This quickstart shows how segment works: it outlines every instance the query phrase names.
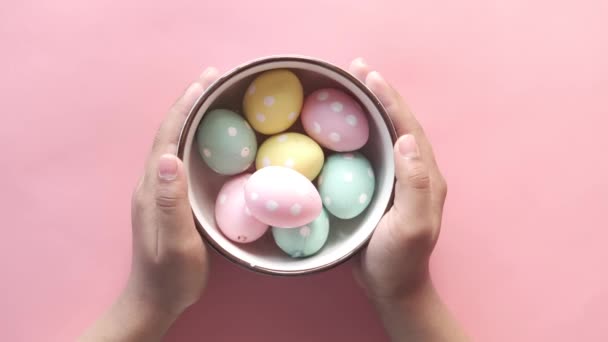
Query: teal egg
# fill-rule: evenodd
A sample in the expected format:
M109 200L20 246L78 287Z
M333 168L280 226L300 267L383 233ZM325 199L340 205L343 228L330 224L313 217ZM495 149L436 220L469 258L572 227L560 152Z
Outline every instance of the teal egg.
M329 218L325 210L322 210L320 214L315 220L308 224L297 228L282 228L272 227L272 233L276 244L286 253L294 258L306 257L314 254L320 250L327 240L329 232Z
M217 109L209 111L205 114L198 128L196 138L199 152L204 161L211 169L220 174L227 175L232 175L240 173L249 168L255 158L257 151L257 143L255 133L246 121L242 116L232 111L224 109Z
M318 180L318 188L325 208L333 215L341 219L350 219L355 217L362 213L367 207L373 198L375 187L374 171L370 163L361 153L356 152L354 153L339 153L329 156L325 162L324 166Z

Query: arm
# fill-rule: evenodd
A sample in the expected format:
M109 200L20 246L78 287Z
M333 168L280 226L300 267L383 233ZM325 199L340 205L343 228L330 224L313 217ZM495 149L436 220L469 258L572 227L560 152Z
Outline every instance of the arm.
M444 304L432 285L429 283L419 289L402 298L397 299L386 302L375 302L377 310L387 332L393 341L466 341L468 340L462 329Z
M351 63L350 71L370 88L382 102L393 122L400 137L394 147L395 170L396 176L395 197L393 206L380 222L371 239L367 249L361 254L361 261L355 270L355 276L378 311L387 332L393 341L467 341L466 336L435 290L429 274L429 260L440 232L443 207L447 191L446 183L438 167L430 143L421 127L398 93L389 85L379 73L374 71L360 58Z
M217 70L210 68L186 90L184 94L173 106L159 130L147 161L144 174L134 192L132 203L132 230L133 252L131 272L125 289L109 309L85 332L80 341L92 342L103 341L121 342L160 341L171 325L184 310L198 300L206 285L208 266L206 249L195 227L188 199L186 175L182 163L175 155L179 133L188 112L203 91L217 76Z

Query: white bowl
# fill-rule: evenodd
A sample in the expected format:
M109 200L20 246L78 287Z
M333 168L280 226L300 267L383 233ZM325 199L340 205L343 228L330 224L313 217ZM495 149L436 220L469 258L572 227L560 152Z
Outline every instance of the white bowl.
M196 224L201 234L208 243L223 256L236 263L254 271L275 275L303 275L329 269L346 260L366 245L381 218L392 204L394 181L393 145L397 137L394 127L384 108L376 97L365 85L343 69L329 63L312 58L299 56L273 56L252 61L233 69L222 76L207 89L192 108L181 133L178 148L178 156L183 160L189 181L189 197ZM361 151L372 163L376 177L376 191L367 209L357 217L350 220L330 219L330 233L325 246L316 254L306 258L294 259L283 253L275 244L270 233L252 243L240 244L227 239L218 228L214 216L214 207L217 194L227 177L215 173L206 166L198 153L195 142L196 130L205 113L211 108L229 108L241 114L241 102L246 89L256 75L267 70L287 68L294 72L301 81L306 95L319 88L332 87L344 90L358 100L368 114L370 131L369 140ZM302 130L297 124L288 131Z

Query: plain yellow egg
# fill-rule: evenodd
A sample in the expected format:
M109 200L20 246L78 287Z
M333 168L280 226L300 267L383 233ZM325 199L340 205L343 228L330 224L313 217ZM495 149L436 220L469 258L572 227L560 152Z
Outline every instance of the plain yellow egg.
M243 110L248 121L253 128L260 133L269 135L279 133L284 131L294 124L299 117L303 102L303 88L297 76L291 71L284 69L275 69L261 74L255 78L246 91L243 101Z
M324 160L324 153L320 146L313 140L307 136L299 133L283 133L269 138L259 147L256 159L256 168L260 169L267 166L283 166L291 168L302 174L310 180L313 180L320 172L323 166Z

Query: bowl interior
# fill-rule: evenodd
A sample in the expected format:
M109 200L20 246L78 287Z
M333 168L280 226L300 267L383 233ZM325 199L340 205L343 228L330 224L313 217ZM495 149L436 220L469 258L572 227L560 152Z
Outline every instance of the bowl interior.
M189 195L192 208L202 234L220 251L233 261L259 271L277 274L296 274L307 273L332 266L353 254L368 240L391 200L394 181L394 163L392 155L394 135L381 114L374 99L366 95L361 85L353 82L343 74L325 65L301 60L275 60L237 68L220 78L199 101L197 111L191 114L191 124L182 136L183 151L182 155L189 181ZM229 177L216 174L203 161L196 147L195 132L206 111L216 108L227 108L242 114L241 103L246 89L255 76L261 72L278 68L287 68L297 74L302 83L306 95L317 89L328 87L341 89L356 98L368 113L370 132L369 141L361 151L372 163L376 177L376 190L370 205L362 214L351 220L341 220L334 217L330 218L330 233L326 245L315 255L300 259L293 259L282 252L275 244L270 231L262 238L249 244L241 244L233 242L225 237L217 227L214 216L215 200L222 185ZM298 121L289 131L302 131ZM259 146L267 136L258 135ZM326 158L332 151L325 150Z

